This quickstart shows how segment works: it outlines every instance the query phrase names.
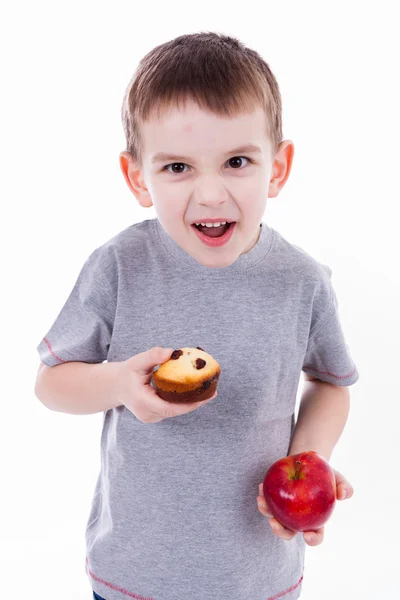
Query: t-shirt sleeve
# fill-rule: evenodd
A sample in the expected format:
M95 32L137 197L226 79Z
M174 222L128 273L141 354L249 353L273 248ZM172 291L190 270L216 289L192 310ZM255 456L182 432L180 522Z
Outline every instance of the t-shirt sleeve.
M49 330L37 347L41 361L49 366L53 366L72 361L78 361L90 363L100 363L107 359L112 333L116 306L117 280L110 252L106 252L103 248L97 248L88 258L82 268L70 294L60 312Z
M348 386L354 384L359 378L359 373L346 342L339 315L337 297L331 283L331 269L323 264L323 277L315 296L313 311L312 323L302 369L306 373L319 379L340 386Z

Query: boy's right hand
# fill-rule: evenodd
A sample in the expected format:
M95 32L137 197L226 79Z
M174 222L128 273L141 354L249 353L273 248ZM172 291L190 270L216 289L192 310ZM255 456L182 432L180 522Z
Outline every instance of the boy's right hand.
M116 393L119 401L128 408L142 423L155 423L171 417L179 416L197 409L217 396L217 391L211 399L195 403L171 403L160 398L150 383L152 378L154 367L170 359L173 349L167 349L160 347L154 347L121 362L116 374Z

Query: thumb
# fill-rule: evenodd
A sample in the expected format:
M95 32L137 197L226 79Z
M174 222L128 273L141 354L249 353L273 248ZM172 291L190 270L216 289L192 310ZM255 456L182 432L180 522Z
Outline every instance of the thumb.
M129 359L130 365L139 375L150 375L153 371L154 367L163 363L170 359L173 349L171 348L154 347L146 351L138 354Z
M271 510L266 499L264 495L263 488L263 483L259 483L259 494L257 498L257 504L260 511L265 516L269 517L273 517Z

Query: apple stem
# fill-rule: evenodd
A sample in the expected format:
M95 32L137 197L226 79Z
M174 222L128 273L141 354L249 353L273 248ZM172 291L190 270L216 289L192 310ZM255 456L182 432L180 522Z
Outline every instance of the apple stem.
M295 473L295 477L294 477L297 481L300 477L300 469L302 462L298 460L297 462L296 460L296 465L297 465Z

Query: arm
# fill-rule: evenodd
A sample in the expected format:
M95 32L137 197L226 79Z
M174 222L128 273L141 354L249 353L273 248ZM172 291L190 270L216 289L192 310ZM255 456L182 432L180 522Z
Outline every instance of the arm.
M300 405L298 417L289 448L288 455L292 455L305 451L313 450L317 452L329 461L333 450L343 431L348 417L350 404L350 393L347 387L334 385L317 379L305 374L305 383Z
M74 361L50 367L41 362L39 368L35 385L35 396L48 408L55 411L80 415L97 413L114 408L120 404L115 399L115 379L120 363L116 362L92 364Z
M157 423L165 419L179 416L197 409L214 398L217 394L206 400L189 403L171 403L160 398L151 384L154 368L170 359L173 348L165 348L156 346L122 361L102 363L89 363L74 361L50 367L45 364L40 364L35 387L35 394L48 409L73 414L90 414L107 410L121 406L126 407L141 423Z
M317 452L329 461L332 452L344 428L349 412L349 391L347 387L333 385L305 374L306 381L301 399L298 417L289 448L288 455L292 455L305 451L313 450ZM290 540L295 536L296 532L286 528L273 517L263 494L263 483L260 483L257 501L260 512L265 516L269 518L269 522L275 534L282 539ZM346 497L350 498L354 492L351 485L341 473L333 469L335 475L337 499L342 500ZM322 543L324 535L324 526L317 530L303 533L306 543L312 547Z

